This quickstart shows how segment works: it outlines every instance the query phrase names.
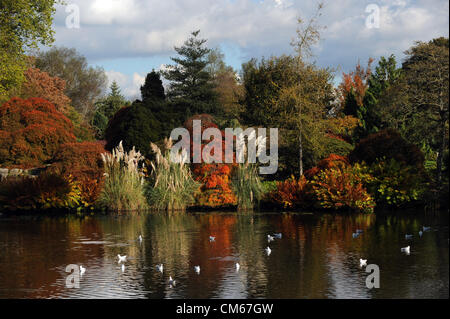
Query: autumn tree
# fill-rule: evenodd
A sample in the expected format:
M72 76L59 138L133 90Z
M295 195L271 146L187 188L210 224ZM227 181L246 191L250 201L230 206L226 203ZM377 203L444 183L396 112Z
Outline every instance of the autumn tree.
M84 122L79 114L71 104L70 98L64 93L65 89L65 81L57 77L52 77L47 73L33 67L31 67L25 71L25 80L21 86L10 91L14 95L26 99L34 97L35 98L42 98L52 103L58 111L62 112L66 117L70 119L74 127L74 133L78 141L90 141L94 139L94 134L89 124Z
M104 70L100 67L93 67L89 66L86 58L80 54L74 48L56 47L44 52L39 53L36 59L36 67L48 73L52 76L56 76L66 81L66 88L65 93L71 99L72 104L87 122L91 119L95 111L95 101L103 94L106 87L107 79Z
M54 104L57 110L66 115L69 111L71 99L64 94L65 85L65 81L57 77L52 77L47 72L43 72L36 68L30 68L25 71L25 80L21 88L19 96L25 99L32 97L40 97Z
M41 98L30 98L25 100L20 98L14 98L0 106L0 165L27 167L33 167L51 163L59 150L60 144L76 142L76 138L73 133L73 126L70 120L57 110L53 104Z
M55 9L54 5L59 1L51 0L38 0L34 1L22 0L2 0L0 3L0 100L5 97L5 93L12 88L20 86L24 78L24 72L27 67L27 62L26 51L32 49L36 49L41 45L49 45L54 41L52 28L53 16Z

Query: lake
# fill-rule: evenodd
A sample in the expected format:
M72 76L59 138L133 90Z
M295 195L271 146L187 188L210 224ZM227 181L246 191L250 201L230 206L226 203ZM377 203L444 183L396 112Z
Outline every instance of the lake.
M393 214L372 214L252 213L190 213L172 214L148 213L120 215L95 214L83 216L73 215L0 215L0 298L449 298L449 262L448 213L401 212ZM367 289L365 267L360 267L360 258L378 266L380 271L380 288ZM65 270L68 264L81 265L87 270L79 279L79 288L66 288L66 277L71 274ZM281 233L283 237L268 243L267 234ZM118 262L118 254L128 256L123 268ZM419 237L419 231L424 226L432 228ZM400 250L406 246L411 246L409 255ZM161 263L165 266L162 274L155 266ZM169 276L176 280L176 286L168 284ZM363 232L356 238L352 235L358 228ZM200 266L200 274L193 271L196 265ZM272 249L269 256L265 250L268 245ZM406 239L404 234L413 234L412 239ZM216 236L215 241L210 241L208 236ZM142 242L137 239L141 233L143 237ZM240 263L240 270L236 270L236 263Z

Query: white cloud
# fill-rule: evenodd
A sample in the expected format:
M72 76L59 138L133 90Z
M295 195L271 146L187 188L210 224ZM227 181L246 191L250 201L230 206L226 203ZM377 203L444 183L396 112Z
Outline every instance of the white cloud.
M108 85L111 85L112 81L116 81L120 88L122 94L131 100L140 99L140 87L144 84L145 80L145 75L142 75L136 72L135 71L131 77L123 73L116 71L110 70L105 71L108 79Z
M75 48L88 57L90 62L123 58L166 56L174 55L173 46L180 46L193 30L201 29L201 37L208 39L208 47L214 47L226 43L239 48L239 57L244 63L248 58L292 53L290 43L295 34L297 16L308 20L318 4L314 1L284 0L143 0L71 0L80 7L81 29L67 29L64 24L66 14L63 7L58 7L55 21L56 31L56 44ZM427 41L438 36L448 36L449 18L448 14L449 4L448 0L380 0L374 1L347 0L333 1L327 0L319 22L328 27L322 34L322 40L317 49L319 65L336 67L341 66L345 71L354 66L358 59L365 60L370 56L376 57L393 53L399 56L417 40ZM366 6L372 3L379 4L381 11L380 29L369 29L365 28ZM128 85L142 80L142 73L149 70L138 69L129 71ZM129 92L135 93L139 91L131 88Z

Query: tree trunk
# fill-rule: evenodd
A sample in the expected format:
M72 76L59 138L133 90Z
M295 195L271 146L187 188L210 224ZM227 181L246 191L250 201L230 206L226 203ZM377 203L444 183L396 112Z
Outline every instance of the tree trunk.
M300 129L299 136L299 174L301 178L303 175L303 151L302 138L302 134Z
M441 188L442 176L443 157L445 148L446 138L446 128L445 130L446 119L444 118L442 119L441 120L441 140L439 152L437 159L437 180L439 189Z

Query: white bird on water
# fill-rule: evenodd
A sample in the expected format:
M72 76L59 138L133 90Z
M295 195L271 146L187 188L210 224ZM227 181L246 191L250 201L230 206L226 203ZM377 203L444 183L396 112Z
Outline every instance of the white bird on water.
M164 270L163 264L159 264L158 266L157 264L157 268L159 272L163 273L163 268Z
M126 271L125 270L125 265L123 264L122 263L121 268L122 272Z
M274 237L270 235L267 235L268 242L271 243L269 242L274 241Z
M419 231L419 236L422 237L423 233L423 231Z
M174 280L173 279L170 275L169 278L169 285L171 286L175 286L176 285L176 281Z
M426 231L430 231L431 229L431 227L429 227L423 226L423 231L425 232Z
M79 269L80 267L80 275L83 275L85 273L86 269L86 268L81 265L80 265Z
M143 239L142 235L138 235L140 236L138 238L140 243L142 243Z
M405 252L408 256L410 253L410 246L406 246L408 247L401 248L401 252Z
M214 242L216 237L212 236L209 236L209 238L210 242Z
M270 247L267 247L266 250L267 255L269 256L271 254L271 250Z
M412 239L413 237L413 235L411 234L405 234L405 239Z
M282 237L282 233L277 233L273 235L275 236L274 237L278 239L281 239Z
M236 271L239 271L240 267L240 264L238 263L236 263L235 267L236 265Z
M197 274L200 274L200 266L194 266L194 269Z
M126 262L127 255L126 257L126 255L122 256L119 254L117 255L119 259L118 262L118 263L122 262Z
M360 259L360 267L367 266L367 259Z

